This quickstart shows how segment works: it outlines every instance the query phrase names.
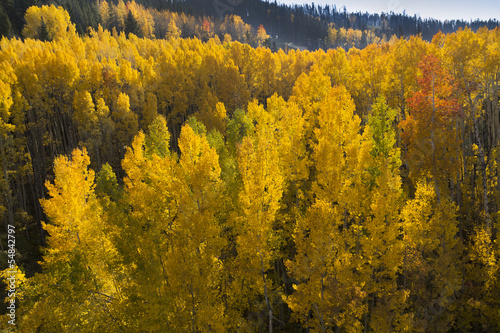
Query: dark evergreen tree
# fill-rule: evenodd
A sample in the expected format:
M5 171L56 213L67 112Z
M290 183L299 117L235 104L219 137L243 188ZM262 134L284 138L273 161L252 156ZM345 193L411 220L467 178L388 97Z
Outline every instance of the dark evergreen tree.
M127 17L125 21L125 28L124 30L127 36L131 33L139 37L142 37L142 34L137 22L137 21L130 10L129 11Z
M38 30L38 39L42 41L51 41L51 40L47 26L43 18L42 17L42 21Z
M0 34L1 36L10 37L12 36L12 27L11 22L6 11L3 6L0 6Z
M120 24L118 14L113 6L109 6L109 18L107 26L104 28L106 28L111 31L113 30L114 27L119 33L122 29L122 28Z
M273 53L278 51L277 45L275 40L274 42L273 40L272 44L272 48L271 49Z

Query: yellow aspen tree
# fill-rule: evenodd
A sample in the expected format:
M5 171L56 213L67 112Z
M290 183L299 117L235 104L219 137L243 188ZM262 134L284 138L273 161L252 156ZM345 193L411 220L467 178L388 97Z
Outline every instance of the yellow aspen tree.
M315 139L313 129L318 125L318 117L320 106L328 94L331 87L331 83L329 77L323 74L319 67L315 66L309 74L304 73L300 75L295 83L290 100L297 104L302 111L306 124L306 131L305 138L308 145L310 145Z
M220 118L216 105L220 103L217 98L215 94L207 89L207 85L202 89L202 93L203 97L200 98L200 102L195 103L200 107L199 112L195 112L194 117L203 123L209 131L214 130L221 131L225 124L224 120ZM219 111L221 110L219 107ZM225 114L225 108L224 111Z
M273 286L267 274L271 263L274 258L275 238L273 226L282 196L283 178L280 168L280 157L274 133L273 118L264 108L255 101L248 104L248 114L256 123L255 132L244 138L238 150L238 168L242 183L239 201L241 212L234 222L238 224L238 233L236 241L236 247L238 255L234 263L235 275L233 285L233 292L239 300L240 311L256 311L252 307L252 303L256 302L255 298L262 297L265 303L258 309L264 313L268 322L268 329L271 333L273 329L274 311ZM241 289L241 283L246 287Z
M343 49L339 48L335 50L328 50L325 58L318 64L322 69L323 73L330 77L331 83L333 85L347 85L349 75L351 71L350 67L351 65L347 58L346 52Z
M257 84L254 88L254 96L258 98L262 103L273 94L277 89L278 79L277 77L280 70L280 65L279 59L275 53L271 52L271 50L266 48L259 48L255 50L257 58Z
M285 102L283 98L275 94L267 100L267 111L273 118L275 128L274 135L277 143L280 162L280 169L283 176L283 195L275 229L282 233L282 250L287 252L291 251L293 231L295 227L295 221L297 217L305 207L307 203L307 192L309 188L307 180L309 176L309 160L305 140L305 130L306 126L302 111L294 102ZM291 253L283 253L281 257L289 257ZM284 268L282 260L278 263Z
M339 45L338 30L331 25L330 25L328 29L328 33L326 39L326 46L330 48L337 48Z
M388 53L388 48L381 47L376 45L370 45L361 50L355 49L350 49L347 55L350 65L350 72L348 84L348 88L355 102L357 111L363 118L366 117L371 106L374 103L377 96L384 94L387 89L385 78L387 75Z
M368 164L370 160L371 141L367 131L363 136L359 134L360 118L354 115L354 104L345 87L333 87L321 104L318 117L318 126L314 131L316 142L312 156L315 166L316 180L313 185L315 200L302 219L299 219L294 235L297 253L293 261L289 261L287 265L292 276L297 282L294 287L295 292L285 299L294 313L294 319L315 331L322 332L336 327L351 331L362 331L361 318L367 307L363 302L367 293L362 290L364 283L355 271L360 264L360 236L362 231L360 223L363 206L367 200L363 198L364 179L368 174Z
M202 56L191 48L199 47L194 45L200 43L199 39L193 41L181 39L179 42L181 46L175 50L168 61L168 65L173 62L173 66L166 66L159 71L158 75L164 75L162 81L166 86L167 92L158 92L158 99L163 103L167 102L168 122L172 129L172 135L175 141L179 136L179 128L189 116L194 113L194 106L199 96L197 96L196 78L196 74L202 61ZM164 94L169 94L168 99L163 99Z
M196 134L190 126L184 125L179 140L180 158L177 163L175 155L167 151L169 136L164 118L159 117L150 125L150 133L146 137L141 133L135 138L132 148L128 149L123 165L128 177L124 179L126 199L134 210L129 219L124 222L133 233L126 235L123 240L130 245L136 244L136 255L128 255L130 274L138 278L129 289L139 300L128 305L127 311L136 311L134 327L147 327L151 330L186 331L196 332L208 330L223 331L224 313L218 292L220 264L218 257L222 246L218 221L215 217L221 190L220 170L216 150L210 147L205 136ZM146 290L142 287L147 281L156 287ZM145 305L141 300L149 300Z
M459 310L456 326L461 327L473 327L479 325L487 331L497 331L500 327L500 322L498 317L500 305L499 299L500 285L500 248L498 239L492 241L490 231L483 226L478 226L473 235L471 244L468 247L469 261L466 266L465 276L466 294L464 298L466 302Z
M129 95L122 93L120 93L117 98L114 110L111 112L111 116L115 124L115 137L117 141L116 144L123 146L129 144L133 137L138 131L138 118L136 114L130 110L130 104Z
M238 149L244 137L251 136L255 127L252 119L243 109L236 109L232 116L228 121L225 133L226 141L225 147L226 151L225 153L220 155L225 159L221 163L224 173L223 171L222 177L224 181L227 195L228 203L231 207L230 211L236 211L239 206L239 193L241 189L241 181L239 176L237 159ZM238 229L236 225L232 226L228 226L228 231L237 234Z
M481 114L483 125L486 131L484 142L485 151L490 150L487 160L487 180L490 194L493 214L498 209L500 194L499 170L500 160L500 156L498 146L500 139L500 121L494 116L499 113L500 107L499 99L500 93L500 78L498 74L500 71L500 33L496 30L489 30L486 28L481 28L476 33L478 36L481 44L485 45L480 55L480 59L477 59L477 66L476 75L479 76L480 89L484 94L484 100Z
M266 46L267 43L268 44L268 40L270 36L267 34L266 30L262 24L258 27L257 32L256 38L257 40L258 46L263 47L261 46ZM270 45L267 45L268 46Z
M143 107L141 115L141 119L140 123L142 129L146 129L153 121L157 116L158 114L158 103L157 98L155 94L149 91L146 95L146 100Z
M105 28L108 28L109 24L110 15L109 14L110 8L108 2L105 0L99 0L98 3L98 8L99 14L101 18L102 23Z
M97 151L97 162L100 166L103 160L110 162L115 160L117 156L114 156L113 134L115 130L115 124L110 114L110 111L103 98L99 98L95 104L96 108L96 113L99 119L99 123L98 123L101 136L98 137L101 143L101 145Z
M127 55L133 59L129 60L121 59L119 65L118 79L121 84L121 91L129 96L131 106L135 110L139 104L139 100L143 99L144 92L144 88L142 83L142 79L140 73L137 68L131 63L134 62L136 57L140 59L140 56L136 54ZM134 49L133 39L125 39L124 37L122 47L125 49Z
M388 102L392 108L399 108L399 120L405 120L408 113L408 100L413 92L417 90L417 82L415 79L418 74L418 64L424 53L428 52L428 45L421 37L413 36L408 39L410 40L399 39L391 47L388 63L390 66L387 75L390 82L390 91L387 95Z
M216 105L220 100L215 91L214 83L220 72L223 62L223 52L218 52L221 50L206 50L202 56L202 61L199 67L198 76L198 85L197 83L199 94L196 103L199 107L199 109L195 114L196 118L202 122L209 130L216 128L220 131L220 127L214 127L214 125L217 126L218 121L215 113ZM226 84L225 88L229 88Z
M295 70L295 60L293 56L294 54L294 50L290 50L287 54L283 49L279 49L276 53L280 63L280 71L278 74L279 79L279 83L276 88L276 93L281 96L287 101L291 95L294 84L297 78L301 73L297 74Z
M174 19L174 17L171 17L169 24L168 24L166 37L168 41L174 40L180 37L181 36L181 32L179 28L178 28Z
M99 159L99 150L102 139L100 121L102 120L100 116L106 116L105 114L101 115L96 108L91 95L88 91L76 91L73 104L74 112L73 116L76 121L81 140L86 140L84 141L80 141L80 145L86 147L90 153L92 157L95 157L96 161Z
M477 177L481 179L480 190L470 189L471 198L476 199L476 194L482 197L482 205L483 215L481 219L489 230L492 226L492 221L490 209L491 200L488 179L488 161L493 160L489 155L488 138L484 138L481 122L484 112L484 107L488 104L485 98L489 97L486 78L494 72L494 68L485 69L485 56L489 53L485 41L479 34L475 34L470 28L467 27L445 37L437 35L433 38L433 44L441 44L444 57L447 63L443 63L442 66L446 65L451 70L447 74L452 77L453 86L458 89L461 93L455 95L456 102L464 112L464 117L457 122L464 133L466 126L470 126L470 145L463 147L463 161L464 175L471 175L473 179ZM467 166L466 159L467 150L471 153L472 147L477 147L474 159L478 167ZM467 176L464 180L474 183L475 181L469 180ZM495 122L493 117L491 124ZM459 141L455 139L453 143ZM465 138L460 138L465 141Z
M127 6L123 0L119 0L114 8L116 15L116 19L115 17L116 22L113 22L116 24L116 28L120 32L124 30L125 26L125 20L127 16L129 10L128 10Z
M257 51L253 49L247 44L242 44L238 42L234 42L229 45L228 56L234 63L239 69L240 73L244 75L245 81L249 95L248 94L248 99L251 96L255 97L255 91L257 91L259 83L259 75L257 67L257 60L255 59L257 56Z
M141 33L142 37L147 38L151 38L151 39L155 38L154 33L154 21L153 16L150 10L145 9L143 6L139 5L134 1L128 3L128 7L131 12L136 19L142 34Z
M460 32L445 42L456 58L460 59L460 52L467 54L472 51L474 56L469 59L471 68L470 78L477 80L482 96L482 109L478 114L478 120L483 118L486 135L482 134L484 147L489 147L487 162L487 172L488 194L491 200L490 207L498 207L499 194L498 167L500 157L498 149L498 139L499 123L495 116L500 108L498 101L500 83L498 75L500 63L500 53L499 49L500 41L500 33L496 30L481 29L475 34L479 37L477 41L470 37L468 31ZM465 273L464 303L458 316L460 320L457 326L476 327L480 326L487 331L494 331L499 330L499 297L500 287L499 278L500 248L498 238L494 233L499 227L489 227L478 223L477 219L469 218L474 226L470 232L471 238L467 248L468 258ZM481 185L471 182L471 189L464 195L463 206L477 205L475 197ZM477 165L482 160L478 145L472 145L473 156L469 158L469 163ZM479 50L468 50L468 39L474 46L485 45ZM474 174L465 170L464 174L465 178L474 179ZM498 219L498 213L492 215ZM496 208L489 208L494 212ZM464 148L464 159L466 152Z
M23 36L27 38L39 38L40 27L42 23L46 25L49 40L53 40L59 38L68 38L76 33L75 25L71 23L69 14L66 10L59 6L49 5L51 6L45 6L39 7L33 6L27 9L25 16L26 24L22 32Z
M123 256L123 264L126 275L134 278L123 281L122 287L129 296L129 301L123 304L122 312L127 314L130 329L143 329L157 331L162 327L168 331L174 330L167 324L171 321L171 306L175 305L168 286L168 277L164 262L171 244L171 233L170 226L176 214L176 202L178 198L176 188L174 173L175 160L170 157L170 153L165 156L151 155L151 162L147 157L146 153L154 149L145 147L145 135L140 131L128 149L122 162L123 168L127 175L123 180L124 184L123 201L131 208L129 213L125 211L115 213L110 220L122 231L116 238L117 248ZM144 288L145 284L155 287ZM143 318L150 318L147 322Z
M397 123L404 122L409 114L409 108L408 101L411 96L417 89L417 83L416 78L418 74L418 64L423 55L428 52L429 44L424 41L421 37L412 36L407 40L402 38L397 40L391 47L388 57L389 68L385 80L388 86L388 91L386 94L388 104L391 108L395 108L399 111L396 119ZM405 181L409 178L408 155L408 144L402 140L402 129L399 128L396 136L398 144L402 149L402 161L404 165L404 171L402 175L404 184L406 186L409 182Z
M364 322L365 330L370 329L377 332L407 331L410 327L410 316L406 314L407 302L407 292L398 285L397 280L401 271L404 255L404 245L400 237L401 231L400 212L403 203L401 183L399 172L401 165L400 150L396 146L396 133L393 123L398 111L388 107L384 97L379 97L373 105L371 113L368 118L368 126L363 130L371 132L373 145L371 153L373 160L369 170L372 178L366 185L371 199L364 217L363 232L360 242L363 260L360 270L364 276L368 308L365 314Z
M267 111L274 119L276 125L275 136L278 143L281 165L284 181L291 184L295 189L297 198L303 199L304 194L298 188L304 185L299 183L308 179L308 171L309 163L306 149L305 136L306 122L300 108L293 101L287 102L276 94L267 100Z
M248 103L250 96L244 75L240 73L239 69L232 60L229 60L217 74L215 80L217 96L220 101L232 112L237 108L241 108Z
M3 61L0 66L0 138L0 153L2 168L2 176L3 180L2 185L2 192L0 198L0 216L3 216L5 210L7 211L8 217L4 221L5 232L8 233L8 224L14 226L14 213L11 193L10 188L9 171L8 162L6 156L6 146L5 141L16 128L16 126L11 123L10 119L13 114L11 108L13 104L11 84L15 79L13 69L7 62ZM3 206L4 203L6 207Z
M50 223L42 223L48 233L47 242L48 246L45 251L42 264L43 272L29 279L25 292L28 311L21 319L20 326L22 330L37 329L44 331L75 331L89 332L105 329L112 332L117 331L121 324L114 311L114 303L119 296L119 292L114 281L114 272L110 268L117 257L117 252L108 236L116 231L105 222L103 212L94 192L94 172L88 168L90 161L85 149L82 151L77 149L72 154L71 158L59 157L54 161L55 182L46 184L50 198L42 200L42 205Z
M408 201L401 213L404 234L405 254L403 270L404 286L409 292L409 307L414 316L412 330L419 331L448 332L455 319L453 311L457 303L456 292L461 288L462 278L460 259L462 249L461 240L457 237L458 231L456 216L458 207L446 197L442 197L439 201L433 186L425 182L419 182L416 189L415 198Z
M219 208L218 202L220 198L222 187L220 176L221 170L219 164L219 159L215 149L210 147L205 135L197 135L189 125L184 125L179 140L179 148L181 152L179 163L179 177L185 185L180 188L179 215L178 227L180 236L179 243L179 253L183 258L173 258L172 267L180 268L178 279L184 286L187 295L182 298L189 304L191 331L209 330L223 331L224 314L218 290L219 286L221 263L218 258L223 244L220 235L220 227L215 215ZM186 277L190 277L190 281L186 281Z

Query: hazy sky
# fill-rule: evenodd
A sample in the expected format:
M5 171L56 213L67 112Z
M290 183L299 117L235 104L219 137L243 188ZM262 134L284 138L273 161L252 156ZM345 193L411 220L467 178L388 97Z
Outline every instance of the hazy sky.
M338 0L334 1L320 0L313 1L309 0L277 0L281 3L292 4L314 3L323 5L328 4L331 6L336 5L337 9L342 9L344 5L348 12L355 12L359 11L373 13L388 12L392 11L398 13L402 13L404 9L408 15L418 14L423 18L431 17L442 20L449 19L463 19L467 20L479 18L485 20L492 18L500 20L500 0L477 0L473 1L453 0Z

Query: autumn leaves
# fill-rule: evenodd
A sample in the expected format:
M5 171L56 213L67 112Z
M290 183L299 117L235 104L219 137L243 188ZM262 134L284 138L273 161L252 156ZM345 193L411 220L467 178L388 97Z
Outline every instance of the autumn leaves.
M50 235L43 272L26 289L34 296L29 318L44 318L60 329L83 319L80 313L68 310L46 313L64 293L75 296L74 302L85 304L95 317L92 324L114 331L143 329L159 331L166 325L173 331L201 331L254 330L260 327L280 327L286 318L283 311L289 307L294 321L317 331L325 331L333 328L354 331L370 328L378 331L407 330L418 325L421 318L410 310L412 292L430 293L430 299L437 297L429 285L419 283L432 271L441 272L441 266L428 266L429 253L438 250L436 265L445 254L450 260L457 255L456 226L453 206L442 211L431 187L419 187L416 198L407 204L421 206L422 210L404 206L399 169L401 162L399 149L395 147L394 112L381 97L373 106L368 124L362 126L349 93L344 87L331 87L328 81L302 77L302 88L311 92L310 98L317 103L304 103L294 97L287 102L276 94L269 98L265 107L256 101L249 103L246 112L239 112L226 122L227 139L216 129L208 131L196 118L190 118L182 128L178 143L180 154L169 149L170 134L163 116L156 116L146 134L139 132L121 163L126 176L119 183L110 167L104 167L95 178L85 150L76 150L70 159L60 156L55 163L56 183L47 184L51 198L42 203L52 224L44 226ZM449 286L443 297L451 298L458 284L455 272L449 278L436 278L436 288L442 291L442 282ZM64 286L37 301L38 284ZM431 217L430 233L420 234L420 229ZM449 274L455 266L451 261L442 274ZM433 218L432 210L448 218ZM98 322L108 316L115 321ZM404 276L406 288L399 280ZM438 252L443 245L447 252Z
M256 331L265 329L327 331L442 331L481 326L493 331L497 328L499 249L493 235L499 194L497 130L484 119L496 119L498 108L498 75L498 31L463 31L426 43L417 37L351 51L277 52L229 41L181 39L171 41L130 38L100 29L83 38L58 39L53 42L2 40L1 60L2 152L6 154L4 190L7 210L20 226L19 203L25 176L35 196L44 191L36 185L51 171L52 157L80 148L54 160L54 177L46 183L47 197L42 202L48 246L44 253L43 272L23 281L19 323L23 328L50 332L79 331ZM481 46L486 55L480 60L464 40Z

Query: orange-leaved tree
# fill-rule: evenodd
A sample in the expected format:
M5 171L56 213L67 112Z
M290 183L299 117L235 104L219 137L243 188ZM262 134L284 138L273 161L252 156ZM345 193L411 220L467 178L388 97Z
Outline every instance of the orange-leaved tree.
M440 200L442 191L446 189L446 182L451 175L455 175L454 171L460 146L456 139L454 123L455 118L461 115L460 108L455 97L455 86L451 76L442 65L439 59L433 55L426 55L419 64L420 74L417 80L419 88L409 99L410 114L400 125L404 131L403 139L408 146L408 153L407 157L410 170L410 176L415 183L422 177L433 179L438 200Z

